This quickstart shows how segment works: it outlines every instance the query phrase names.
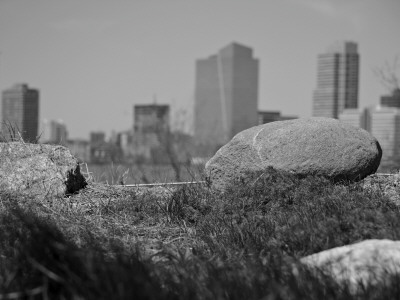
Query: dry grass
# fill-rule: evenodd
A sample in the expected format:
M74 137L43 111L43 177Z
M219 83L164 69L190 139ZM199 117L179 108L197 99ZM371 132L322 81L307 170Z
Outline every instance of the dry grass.
M159 299L302 299L392 299L400 297L399 280L372 288L367 287L354 297L345 286L341 286L327 277L317 277L301 266L297 269L300 275L293 274L292 268L302 256L368 238L400 239L399 176L371 177L357 184L334 184L322 178L298 178L281 174L272 170L251 186L235 186L223 195L213 192L203 185L174 188L137 189L99 183L90 178L88 186L76 194L66 197L31 197L25 194L0 192L0 294L7 295L18 292L21 298L36 293L36 298L62 299L119 299L134 298Z

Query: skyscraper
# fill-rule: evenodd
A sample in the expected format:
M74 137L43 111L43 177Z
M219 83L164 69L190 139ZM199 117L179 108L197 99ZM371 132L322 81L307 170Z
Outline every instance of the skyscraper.
M338 118L339 114L345 109L358 107L358 99L359 55L357 52L357 44L353 42L344 41L346 42L338 42L329 47L326 53L320 54L318 58L317 85L313 97L313 116L322 117Z
M195 106L194 119L194 130L195 138L199 143L213 145L224 144L237 133L258 124L258 115L257 111L258 103L258 59L253 58L253 53L252 49L235 43L232 43L221 49L217 54L204 59L196 60Z
M27 84L17 84L2 92L2 134L8 141L14 138L18 138L21 134L22 139L27 142L31 142L36 141L38 136L39 116L39 91L35 89L30 89Z

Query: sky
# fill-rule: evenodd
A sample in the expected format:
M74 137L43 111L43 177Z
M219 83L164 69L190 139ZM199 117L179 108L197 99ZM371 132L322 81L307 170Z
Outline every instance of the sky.
M0 0L0 91L19 83L25 83L40 90L40 119L61 119L66 123L70 138L89 138L90 131L124 131L133 127L133 105L150 103L171 104L173 125L192 127L196 59L206 58L232 42L251 47L255 57L259 59L259 110L280 110L284 115L311 116L313 91L316 87L317 57L336 41L347 40L357 42L360 56L359 108L378 104L380 96L389 92L380 82L373 70L393 62L400 53L400 0Z

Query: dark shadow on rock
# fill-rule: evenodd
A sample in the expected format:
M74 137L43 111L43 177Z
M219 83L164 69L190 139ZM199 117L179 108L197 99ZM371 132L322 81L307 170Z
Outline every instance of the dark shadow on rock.
M71 195L76 193L81 189L86 187L87 183L85 177L81 174L80 169L80 165L78 164L74 171L72 168L68 173L67 176L67 180L65 181L66 189L66 195Z

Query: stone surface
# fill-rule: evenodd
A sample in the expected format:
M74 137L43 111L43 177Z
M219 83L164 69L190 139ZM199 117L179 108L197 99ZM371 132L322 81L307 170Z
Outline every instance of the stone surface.
M86 186L86 180L80 172L78 161L72 155L68 149L62 146L58 146L39 144L33 144L18 142L8 142L6 143L0 143L0 190L4 190L12 192L19 192L34 196L63 196L67 194L71 194Z
M324 251L302 258L300 261L308 266L331 276L340 283L348 283L351 290L355 292L361 283L364 286L376 284L383 281L388 280L389 275L399 273L400 271L400 241L395 241L383 239L383 240L372 239L353 244L335 248Z
M324 176L336 181L343 180L353 181L362 179L376 171L380 163L382 152L378 141L365 130L348 125L334 119L326 118L306 118L284 121L274 122L250 128L239 133L216 153L206 164L206 173L214 188L222 189L236 181L245 179L252 173L256 174L266 170L270 167L279 170L304 176L311 175Z

